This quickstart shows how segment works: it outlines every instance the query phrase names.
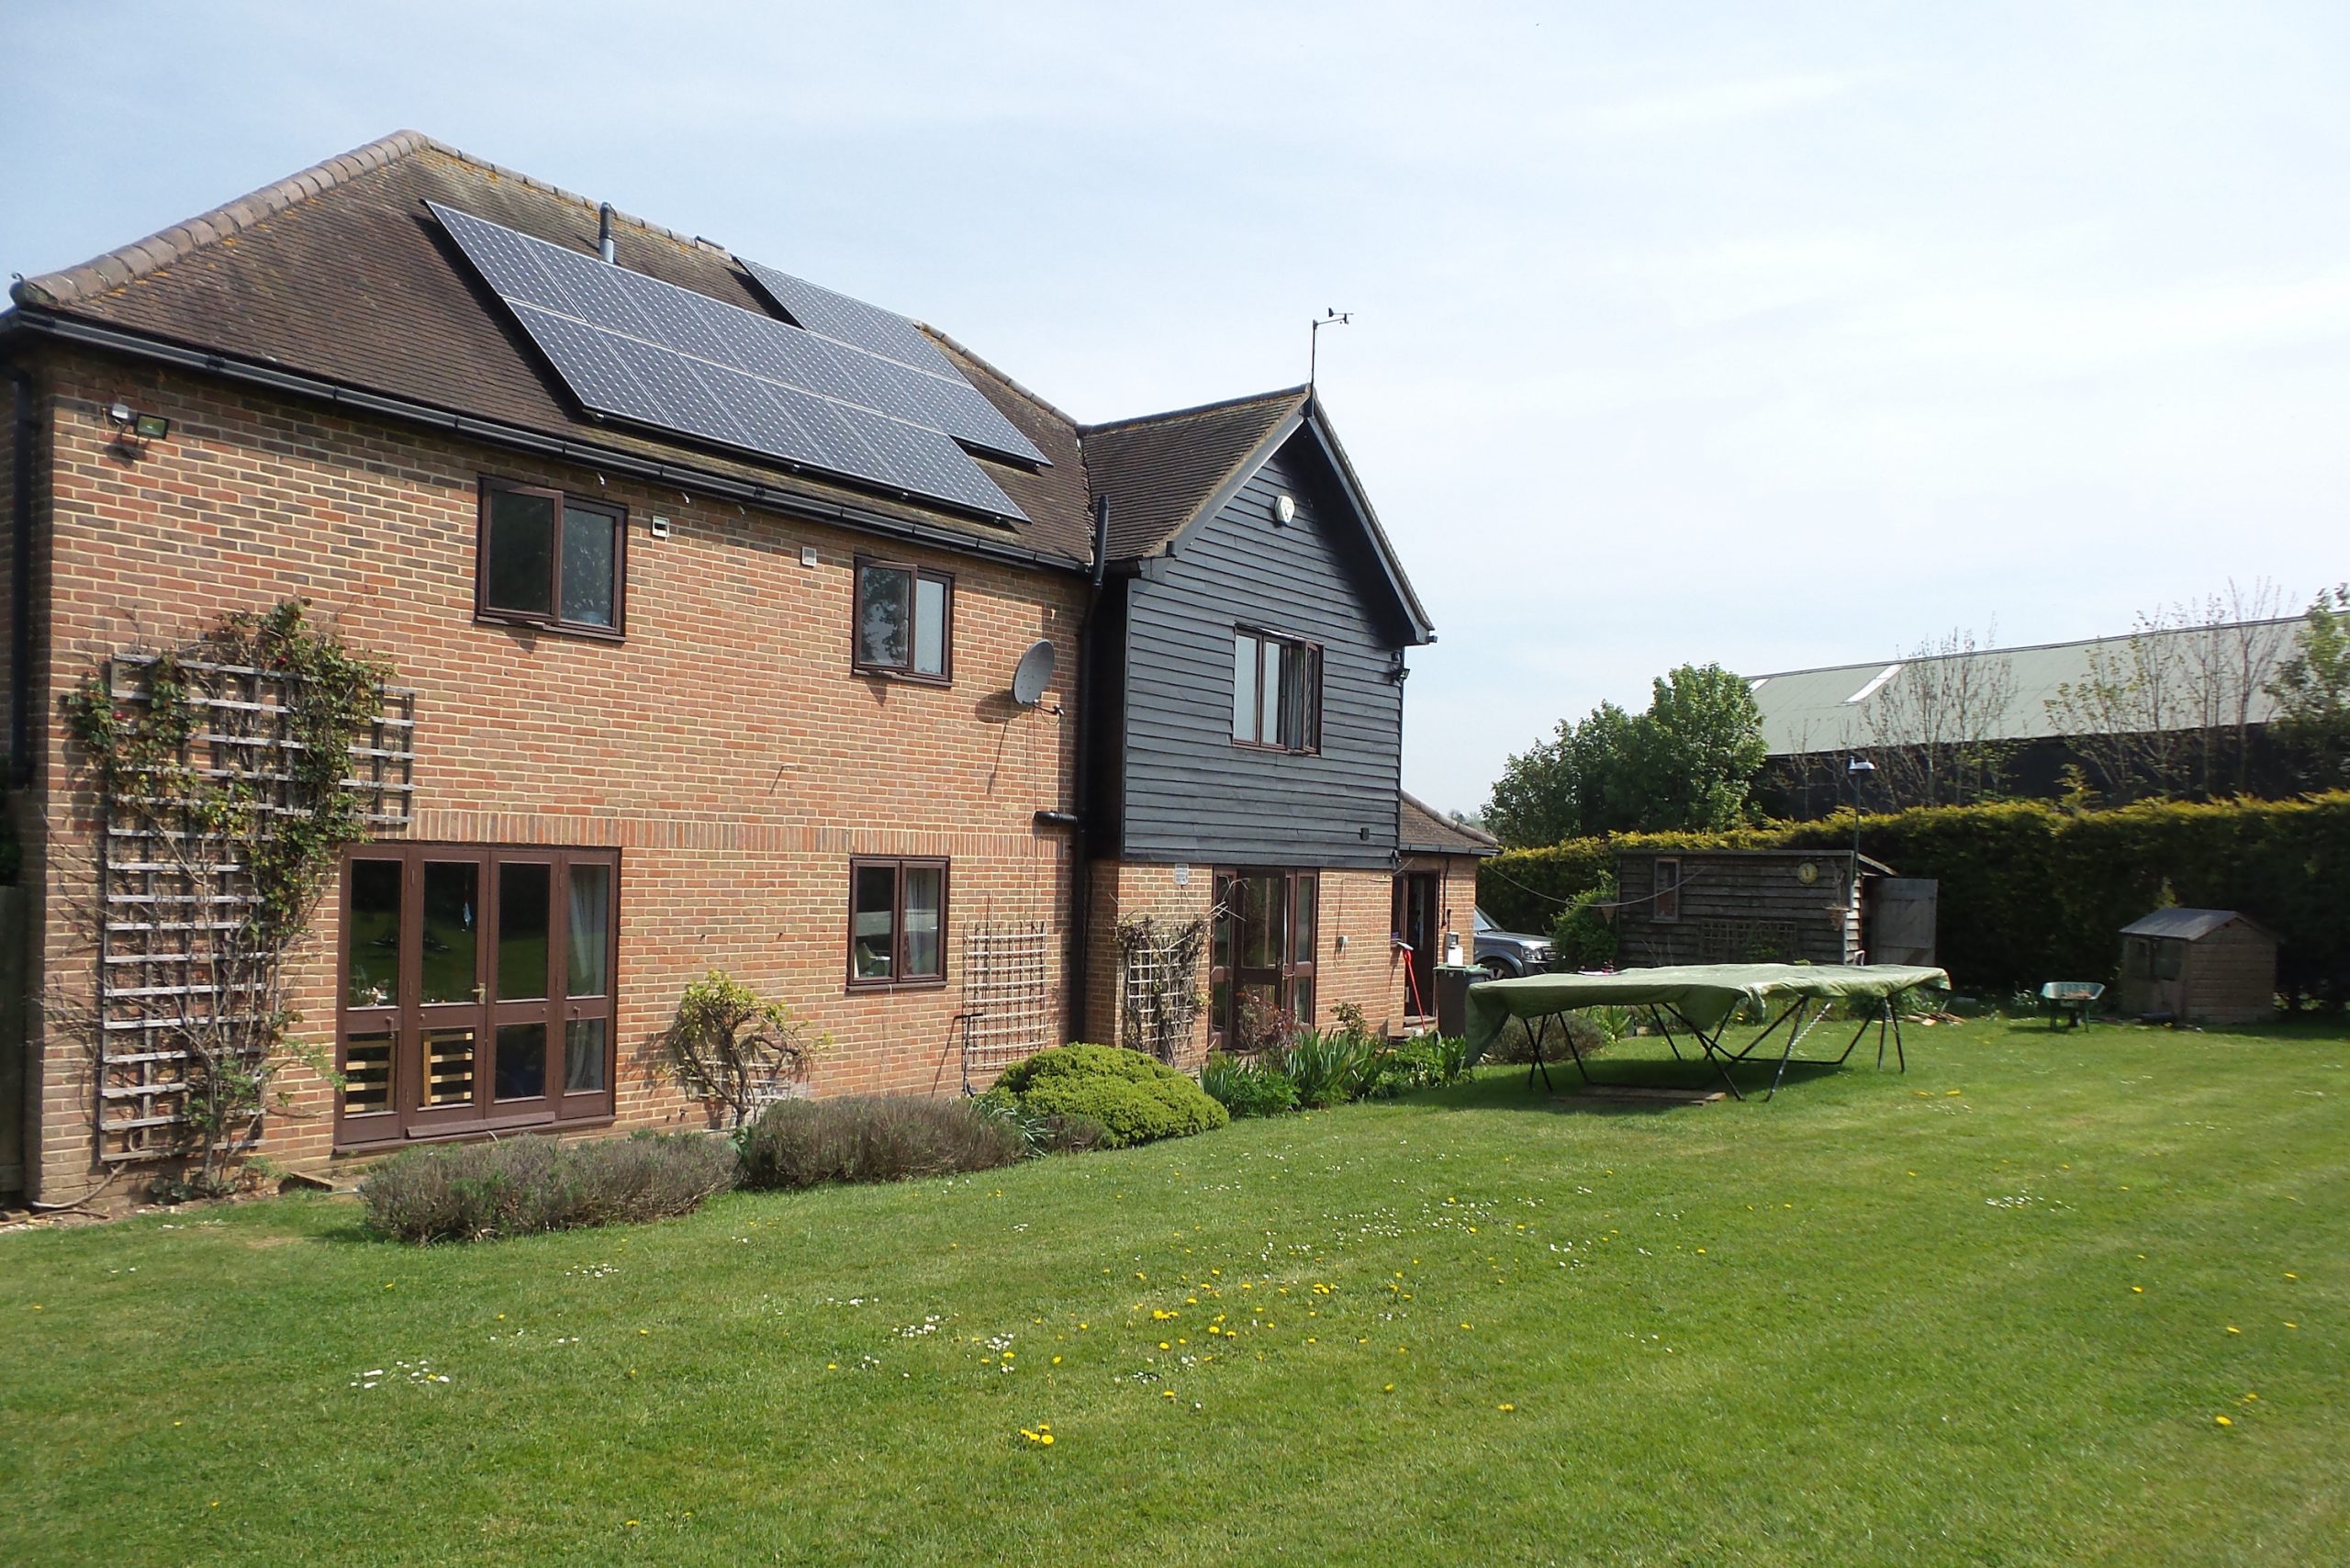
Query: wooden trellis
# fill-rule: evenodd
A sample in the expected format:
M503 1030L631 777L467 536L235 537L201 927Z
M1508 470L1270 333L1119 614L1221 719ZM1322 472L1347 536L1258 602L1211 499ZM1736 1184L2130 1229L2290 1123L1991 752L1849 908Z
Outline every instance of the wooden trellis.
M1121 1044L1172 1064L1190 1041L1201 1009L1197 975L1208 923L1201 919L1177 925L1146 917L1119 924Z
M1048 962L1052 935L1045 924L980 924L968 928L965 940L962 1076L965 1093L980 1093L1005 1067L1055 1044Z
M277 966L238 939L255 900L236 844L191 822L185 802L161 794L106 799L98 860L97 1060L99 1157L113 1163L150 1159L174 1147L173 1129L184 1122L192 1047L210 1031L229 1032L279 1007ZM294 735L287 676L254 667L185 660L175 663L198 724L181 757L201 779L241 788L258 811L283 817L304 814L287 801L291 756L304 746ZM367 737L350 747L352 767L342 787L364 793L369 825L397 831L412 816L415 692L388 687ZM109 698L129 724L148 723L154 656L125 655L108 660L105 675Z

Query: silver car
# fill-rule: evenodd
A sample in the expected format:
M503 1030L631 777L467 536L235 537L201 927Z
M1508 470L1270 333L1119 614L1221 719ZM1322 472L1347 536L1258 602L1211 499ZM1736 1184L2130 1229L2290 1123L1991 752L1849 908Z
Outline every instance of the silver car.
M1555 953L1548 937L1502 930L1480 906L1474 910L1474 962L1494 979L1509 979L1549 970Z

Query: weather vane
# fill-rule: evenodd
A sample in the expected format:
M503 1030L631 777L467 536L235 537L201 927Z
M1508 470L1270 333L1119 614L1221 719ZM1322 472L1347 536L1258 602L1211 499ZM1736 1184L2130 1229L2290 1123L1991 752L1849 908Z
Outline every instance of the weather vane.
M1326 308L1323 317L1312 319L1310 323L1309 392L1315 388L1318 369L1318 332L1324 326L1351 324L1351 312L1338 312L1334 308Z

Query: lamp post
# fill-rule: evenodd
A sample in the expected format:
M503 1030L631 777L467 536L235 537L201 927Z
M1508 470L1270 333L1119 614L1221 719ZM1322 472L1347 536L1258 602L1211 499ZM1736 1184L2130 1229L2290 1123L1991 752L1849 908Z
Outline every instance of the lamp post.
M1852 852L1854 857L1853 873L1856 882L1859 875L1861 821L1860 788L1863 782L1875 772L1873 763L1864 758L1855 756L1848 759L1847 775L1850 782L1853 817Z
M1853 820L1852 881L1849 890L1852 941L1858 942L1864 913L1862 902L1861 825L1862 818L1860 794L1862 782L1875 772L1873 763L1863 757L1854 756L1848 759L1847 775L1851 787ZM1845 962L1865 962L1865 951L1856 946Z

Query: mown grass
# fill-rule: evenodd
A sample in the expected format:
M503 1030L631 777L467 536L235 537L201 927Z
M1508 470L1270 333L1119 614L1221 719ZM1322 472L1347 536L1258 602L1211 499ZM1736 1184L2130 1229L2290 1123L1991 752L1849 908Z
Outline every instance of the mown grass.
M1503 1069L1448 1092L1233 1126L1202 1138L894 1187L730 1195L672 1223L419 1250L363 1239L347 1201L287 1200L0 1241L0 1562L980 1562L2298 1563L2338 1561L2350 1520L2350 1045L2336 1033L2252 1037L1986 1024L1915 1032L1908 1077L1855 1069L1796 1082L1774 1103L1646 1113L1559 1111Z

